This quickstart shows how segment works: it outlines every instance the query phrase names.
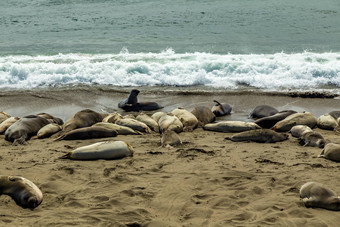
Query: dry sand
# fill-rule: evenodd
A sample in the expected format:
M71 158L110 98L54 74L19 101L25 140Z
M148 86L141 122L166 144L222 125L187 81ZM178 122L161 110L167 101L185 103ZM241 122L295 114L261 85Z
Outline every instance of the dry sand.
M180 134L183 144L178 147L170 149L160 147L160 135L155 133L143 135L118 136L111 140L122 140L131 144L135 150L134 156L118 160L79 161L58 159L64 154L78 147L109 139L97 139L81 141L61 141L53 142L52 139L30 140L26 146L13 146L0 135L0 149L1 175L15 175L22 176L32 181L42 190L44 197L42 204L34 210L20 208L10 197L4 195L0 196L0 225L6 226L181 226L337 226L340 222L340 212L317 209L306 208L299 197L299 187L307 181L320 182L340 194L340 167L339 163L316 157L322 149L313 147L301 147L296 139L290 136L289 140L273 144L248 143L244 142L235 143L223 138L233 134L204 131L201 127L192 132L184 132ZM0 111L4 111L13 116L21 116L42 112L46 112L66 120L77 111L88 107L97 111L117 111L117 103L128 94L97 90L93 91L81 90L44 92L22 92L0 93ZM281 109L307 110L318 116L331 110L340 109L339 100L333 99L305 99L276 96L228 95L213 96L209 95L177 95L141 93L140 100L157 101L165 106L164 110L169 111L181 105L190 110L196 102L202 105L213 106L211 100L216 99L230 103L233 107L233 114L224 119L234 119L247 120L246 116L257 104L269 104ZM329 141L340 143L340 136L331 131L318 130Z

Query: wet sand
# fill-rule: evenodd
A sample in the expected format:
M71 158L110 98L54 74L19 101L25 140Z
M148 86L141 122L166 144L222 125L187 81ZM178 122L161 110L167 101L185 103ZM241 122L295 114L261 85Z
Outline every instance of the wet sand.
M1 175L19 175L31 180L42 190L44 197L42 204L34 210L20 208L10 197L4 195L0 196L1 211L0 224L8 226L162 226L336 226L340 219L340 213L321 209L306 208L299 197L299 187L307 181L320 182L340 194L340 164L325 159L317 158L322 149L313 147L303 147L299 145L297 139L290 136L289 140L273 144L248 143L244 142L235 143L223 138L233 134L204 131L201 127L192 132L184 132L180 134L183 144L173 149L160 148L160 135L156 133L141 135L118 136L113 138L54 142L52 139L30 140L26 146L13 146L0 135L0 147ZM109 112L120 111L117 107L118 102L127 97L128 88L121 91L106 89L51 89L50 91L0 92L0 110L14 116L22 116L46 112L66 120L78 111L87 108L97 111ZM166 107L162 111L170 111L180 106L190 110L197 104L211 107L214 99L229 103L233 108L232 115L219 119L244 120L251 121L246 117L256 105L263 104L272 105L279 110L290 109L311 112L317 117L324 113L340 109L340 99L316 99L246 94L185 94L166 92L141 91L139 101L155 101ZM59 159L64 154L80 146L107 140L122 140L131 144L135 150L134 156L118 160L79 161ZM340 137L332 131L316 129L329 141L340 143Z

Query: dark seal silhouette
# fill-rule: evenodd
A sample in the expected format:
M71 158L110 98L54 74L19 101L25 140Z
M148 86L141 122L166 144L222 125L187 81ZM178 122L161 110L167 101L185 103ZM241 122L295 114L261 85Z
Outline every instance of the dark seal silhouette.
M137 97L140 92L140 91L136 89L132 89L128 98L120 102L119 101L118 107L121 108L127 112L136 111L134 112L145 111L150 111L157 110L162 108L164 107L155 102L138 102L138 101Z

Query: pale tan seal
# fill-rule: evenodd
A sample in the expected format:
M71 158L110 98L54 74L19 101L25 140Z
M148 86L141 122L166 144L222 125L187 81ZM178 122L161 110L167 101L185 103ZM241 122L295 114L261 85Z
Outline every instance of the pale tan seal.
M159 129L161 134L168 130L171 130L177 132L175 133L179 133L183 131L183 125L182 123L177 117L170 113L171 114L166 114L161 117L158 122L159 126Z
M297 125L293 127L292 127L290 131L291 135L294 137L299 138L304 134L308 132L312 132L313 130L309 127L305 125Z
M31 209L35 208L40 205L43 199L43 195L41 191L34 183L27 179L22 177L16 176L0 176L0 195L3 194L8 195L20 206L26 208L31 208Z
M55 141L66 140L82 140L98 138L115 137L118 135L117 131L110 129L98 126L92 126L88 127L87 127L75 129L63 134L54 140L57 140Z
M107 122L99 122L91 126L98 126L114 130L120 135L140 135L143 133L133 130L132 128Z
M328 159L336 162L340 162L340 144L331 143L327 143L323 150L322 151L320 155L317 156L320 157Z
M6 133L5 132L7 129L9 127L21 118L17 117L11 117L9 118L8 118L0 124L0 134Z
M182 140L181 139L177 133L171 130L166 130L162 135L161 139L161 143L162 147L169 147L176 146L182 144Z
M202 128L205 130L220 132L240 132L252 130L256 129L260 129L262 127L260 127L255 123L251 122L235 121L219 121L221 122L207 124Z
M60 125L56 123L50 123L46 125L39 130L37 134L37 138L40 139L46 138L49 137L58 132L61 130L61 125Z
M256 130L252 130L238 133L233 135L233 136L224 138L234 142L249 141L257 142L262 143L273 143L283 141L288 139L288 135L284 133L278 133L272 130L268 129L254 129Z
M155 113L151 115L152 120L153 118L158 124L159 119L164 115L168 113L164 112L160 112L162 111L158 112L155 112Z
M208 123L214 122L216 118L215 114L207 107L203 106L197 106L196 108L195 106L191 112L197 118L199 122L199 125L202 126Z
M86 110L82 110L76 113L69 119L63 124L63 128L62 131L65 132L71 131L71 130L79 128L88 127L98 122L101 122L107 115L107 114L95 112L95 111L88 109L84 109Z
M257 119L274 115L274 114L278 113L278 110L275 108L271 106L267 105L258 105L260 106L256 106L252 112L250 113L249 118L256 119Z
M26 140L29 140L31 137L36 135L39 130L50 122L44 118L34 115L31 115L23 117L14 123L6 130L5 135L5 139L8 141L13 142L13 145L24 144L26 144Z
M103 122L115 123L116 124L132 128L133 129L138 131L147 133L151 133L151 130L146 124L135 119L128 118L124 118L123 116L116 112L110 114L106 117L103 120Z
M129 156L133 156L134 151L132 146L129 144L125 142L121 141L107 141L103 142L99 142L91 145L80 147L72 151L61 157L62 158L66 158L78 160L88 160L107 159L107 160L123 158Z
M286 132L290 130L293 126L298 125L306 125L310 127L310 128L314 128L316 126L317 122L317 121L316 117L312 114L308 112L305 112L301 113L295 113L276 123L272 128L274 130L278 132Z
M326 142L324 138L319 132L311 131L312 132L307 132L303 134L302 135L299 139L299 144L303 146L307 146L323 148L325 146Z
M306 207L318 208L322 208L330 210L339 211L340 211L340 198L336 196L336 194L331 190L325 187L319 183L313 182L308 182L303 185L302 186L300 190L300 198L302 198L304 203Z
M283 110L285 111L281 111L275 114L270 116L264 117L261 118L256 120L255 123L260 126L260 127L269 129L273 127L276 123L295 113L296 113L296 111L290 110Z
M10 114L9 116L8 114L4 112L0 112L0 123L1 123L7 119L10 118Z
M317 127L321 129L328 130L333 130L338 126L338 122L337 121L334 117L329 114L322 114L317 120Z
M216 117L223 116L227 115L231 113L232 108L229 104L225 103L221 103L216 100L213 101L216 103L211 109L211 110L214 114Z
M195 115L188 111L183 108L180 107L170 112L174 115L182 122L183 126L183 131L188 131L190 132L197 128L198 124L198 120Z
M158 133L159 132L159 128L158 124L153 118L148 115L144 113L140 113L140 114L136 116L136 120L137 120L144 123L152 130Z

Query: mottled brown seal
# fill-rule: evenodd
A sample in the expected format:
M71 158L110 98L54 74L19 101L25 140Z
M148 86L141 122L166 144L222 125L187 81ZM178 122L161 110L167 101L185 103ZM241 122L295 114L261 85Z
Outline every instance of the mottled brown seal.
M219 121L221 122L207 124L203 126L203 129L206 130L220 132L226 132L224 133L231 132L240 132L257 129L261 129L260 128L257 124L252 122L234 121Z
M262 143L273 143L283 141L288 139L288 135L283 133L278 133L272 130L268 129L254 129L256 130L252 130L238 133L233 135L233 136L224 138L234 142L249 141L257 142Z
M197 118L199 122L199 125L202 126L208 123L214 122L216 118L215 114L207 107L205 106L197 106L196 108L195 106L191 112Z
M63 124L63 128L62 131L65 132L71 131L71 130L79 128L88 127L98 122L101 122L107 115L107 114L95 112L95 111L88 109L84 109L86 110L82 110L76 113L69 119Z
M301 135L303 136L299 137L299 144L303 146L309 146L322 148L325 146L326 142L324 138L319 132L311 131L312 132L307 132Z
M290 130L293 126L298 125L306 125L310 127L310 128L314 128L316 126L317 122L317 121L316 117L312 114L308 112L304 112L300 113L295 113L276 123L272 128L274 130L278 132L286 132Z
M99 138L113 137L117 136L117 131L110 129L98 126L91 126L93 127L88 127L80 128L69 131L66 133L60 136L56 139L55 138L56 141L61 140L81 140Z
M296 113L296 111L290 110L284 110L286 111L281 111L273 115L267 117L263 117L259 119L256 120L255 123L260 126L260 127L269 129L271 128L278 122L295 113Z

